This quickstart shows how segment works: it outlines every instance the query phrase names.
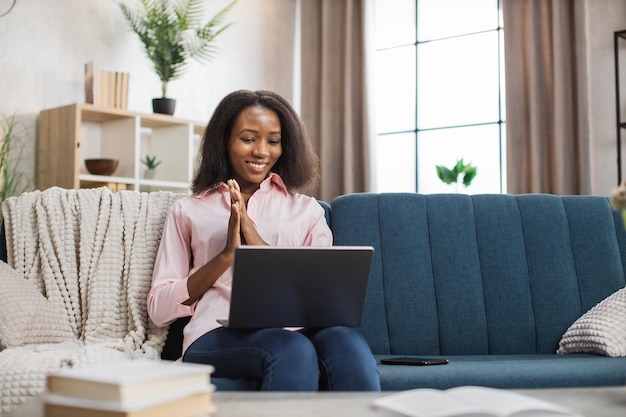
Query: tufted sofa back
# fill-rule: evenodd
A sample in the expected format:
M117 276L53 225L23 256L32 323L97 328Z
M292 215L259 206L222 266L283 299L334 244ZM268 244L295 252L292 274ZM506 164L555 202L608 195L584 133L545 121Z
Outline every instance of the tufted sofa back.
M376 247L361 330L375 354L427 354L434 355L554 353L566 328L592 306L625 285L624 262L626 251L626 238L619 215L612 211L607 198L594 196L513 195L413 194L364 194L343 195L333 200L331 222L335 245L371 245Z

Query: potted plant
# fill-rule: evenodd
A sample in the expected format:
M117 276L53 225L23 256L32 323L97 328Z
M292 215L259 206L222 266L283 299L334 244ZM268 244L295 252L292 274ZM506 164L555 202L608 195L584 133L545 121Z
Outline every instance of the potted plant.
M153 179L155 174L156 167L157 168L162 162L161 160L157 160L157 156L151 156L147 154L144 159L140 161L146 166L146 170L144 172L144 178L149 179Z
M459 181L461 178L461 182L467 189L477 174L477 168L470 163L465 164L463 158L460 158L452 168L447 168L442 165L437 165L436 168L439 179L448 185L453 183L457 184L457 192Z
M214 44L217 37L232 24L223 24L223 20L235 5L237 0L230 3L205 24L199 23L203 15L203 0L140 0L141 7L133 10L124 3L120 3L121 9L133 32L137 34L144 46L145 51L162 83L162 97L153 99L153 110L157 113L174 114L175 100L167 97L167 88L168 82L179 77L191 57L200 61L208 61L213 57L216 51Z

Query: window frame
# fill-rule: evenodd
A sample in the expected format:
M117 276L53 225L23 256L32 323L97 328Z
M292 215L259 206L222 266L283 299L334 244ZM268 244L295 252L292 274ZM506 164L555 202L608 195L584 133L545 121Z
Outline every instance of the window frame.
M382 131L377 127L375 148L379 146L379 142L387 137L412 134L414 143L413 167L414 179L414 187L413 192L420 192L420 143L422 134L438 130L447 129L468 128L478 126L497 126L498 136L498 150L499 184L497 192L506 193L506 135L504 76L504 47L502 5L502 0L494 0L497 11L497 26L491 29L470 32L444 37L429 39L420 39L419 15L420 11L419 4L420 0L413 0L415 9L414 22L414 43L400 42L393 45L376 46L375 50L376 54L400 48L412 47L415 60L414 67L414 82L415 89L413 123L412 129L402 129ZM496 33L497 41L497 115L494 113L494 120L476 123L452 124L430 127L420 127L420 90L419 80L420 68L420 45L456 38L466 37L483 33ZM380 170L377 169L376 180L377 185L380 185Z

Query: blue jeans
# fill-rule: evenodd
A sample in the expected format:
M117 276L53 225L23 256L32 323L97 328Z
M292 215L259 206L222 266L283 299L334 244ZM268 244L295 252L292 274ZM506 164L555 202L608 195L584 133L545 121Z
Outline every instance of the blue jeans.
M261 382L261 390L276 391L308 391L327 390L356 391L380 391L380 384L375 360L364 338L355 329L344 327L331 327L322 329L305 329L298 331L289 331L278 328L271 328L256 330L240 330L225 328L219 328L205 334L191 344L183 356L183 361L210 364L215 367L214 377L255 379Z

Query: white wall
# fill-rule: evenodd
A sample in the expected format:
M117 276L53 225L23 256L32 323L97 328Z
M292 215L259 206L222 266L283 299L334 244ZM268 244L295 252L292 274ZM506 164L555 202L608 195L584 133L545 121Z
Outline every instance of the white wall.
M93 59L102 69L130 72L128 110L151 113L151 98L161 96L161 85L136 35L130 31L116 0L17 0L12 12L0 18L0 115L15 115L27 125L32 139L29 152L34 155L36 117L40 110L84 101L83 72L85 63ZM217 39L219 53L213 61L204 64L193 61L181 78L171 81L168 86L168 96L177 99L176 117L206 122L220 99L229 92L238 89L271 89L288 98L292 98L292 79L295 0L240 0L226 20L234 24ZM207 20L228 4L231 0L207 0L205 7ZM13 0L0 0L0 15L9 8ZM34 156L23 166L26 172L34 172ZM137 0L123 0L131 6Z
M160 96L160 83L136 35L131 32L120 11L117 0L17 0L14 10L0 19L0 50L3 54L0 78L0 90L4 99L0 103L0 112L36 113L42 109L84 101L83 84L83 64L93 59L104 69L131 72L128 108L134 111L151 112L151 98ZM241 88L256 89L267 87L291 98L294 0L241 0L226 19L234 23L218 40L219 53L213 62L202 64L193 61L182 78L171 81L167 95L177 99L176 116L201 120L207 119L220 98L232 90ZM228 4L230 0L207 0L205 9L208 18ZM0 0L1 8L12 0ZM124 0L129 5L134 5L134 0Z
M137 38L129 29L119 9L118 0L17 0L15 7L9 14L0 18L0 115L15 114L29 126L33 136L36 117L39 110L84 101L83 80L83 64L93 59L104 69L131 72L128 110L151 113L151 99L160 95L160 83ZM177 99L176 117L207 121L218 101L229 92L240 88L273 90L289 98L294 97L292 72L295 0L240 0L227 20L235 23L218 40L220 52L215 61L207 64L192 63L183 77L170 83L167 95ZM626 0L579 0L586 2L588 40L586 50L589 60L592 163L592 194L605 195L617 184L613 42L613 31L626 29ZM230 0L206 0L206 12L208 18L228 4ZM0 0L0 14L7 10L13 0ZM34 157L23 168L34 173ZM135 0L123 0L131 5Z

